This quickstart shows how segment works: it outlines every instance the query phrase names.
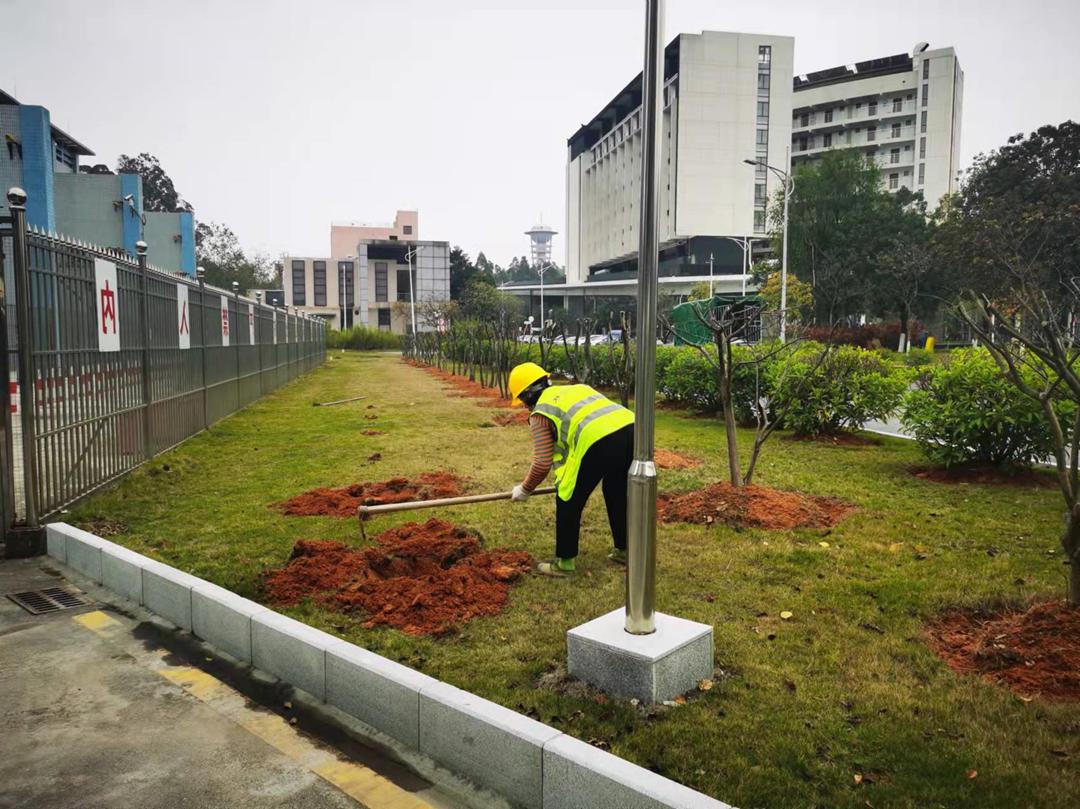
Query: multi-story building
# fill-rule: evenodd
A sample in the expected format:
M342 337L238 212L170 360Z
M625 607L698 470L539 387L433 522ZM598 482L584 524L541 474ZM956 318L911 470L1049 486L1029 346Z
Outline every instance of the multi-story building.
M719 287L734 292L742 287L745 264L743 244L766 233L765 202L778 182L765 168L746 165L746 160L759 160L786 170L786 149L790 141L793 38L780 36L707 31L677 36L665 49L659 211L661 283L681 291L708 277L710 265ZM636 275L640 221L641 131L641 74L568 140L567 187L567 279L569 286L621 281L623 286L631 286Z
M92 151L52 124L49 110L42 106L22 104L12 96L0 90L0 127L4 141L0 149L0 215L7 209L6 190L13 186L23 187L27 194L27 221L30 226L90 243L100 247L122 250L134 256L136 242L143 240L148 244L150 264L164 270L195 274L194 216L191 212L168 213L144 211L141 177L133 174L114 174L102 165L80 166L80 157L94 156Z
M415 242L419 237L418 212L414 210L397 210L393 223L381 224L369 224L354 222L334 222L331 226L331 255L338 259L355 254L356 245L362 240L382 240Z
M919 43L911 53L885 57L797 76L794 81L792 129L792 163L813 161L830 149L855 148L865 152L881 169L883 187L892 190L903 188L921 192L932 210L942 197L957 190L964 74L952 47L931 50L926 43Z
M410 317L406 307L393 307L396 302L408 304L415 290L415 304L449 300L449 242L387 239L364 239L352 245L351 252L340 258L286 257L284 265L284 303L312 315L324 318L337 328L365 325L397 333L410 332ZM418 330L430 327L418 318ZM410 261L412 269L411 284L409 271Z

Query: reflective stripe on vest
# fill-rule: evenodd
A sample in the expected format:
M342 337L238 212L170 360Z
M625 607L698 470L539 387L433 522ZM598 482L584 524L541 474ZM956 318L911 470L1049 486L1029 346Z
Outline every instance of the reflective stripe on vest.
M572 496L582 458L592 443L633 422L633 412L611 401L590 387L582 384L547 388L532 411L543 415L554 423L556 434L553 462L560 498L567 501Z

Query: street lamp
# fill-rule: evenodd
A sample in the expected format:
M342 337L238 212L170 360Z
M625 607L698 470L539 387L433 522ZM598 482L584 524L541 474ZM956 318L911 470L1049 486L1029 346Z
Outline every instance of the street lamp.
M544 273L556 266L550 262L541 263L541 264L537 267L537 271L540 278L540 307L541 313L540 324L541 332L544 328L546 323L546 314L544 306Z
M421 245L417 247L408 249L406 253L408 268L410 296L410 307L412 331L414 341L417 331L415 312L415 287L412 269L412 258L421 252L425 247Z
M737 238L726 236L721 238L732 241L738 245L742 251L743 255L742 290L742 294L746 295L746 279L748 272L748 250L750 237ZM710 254L710 277L712 272L712 257ZM711 290L711 277L710 279L710 292Z
M784 184L783 238L781 272L780 332L780 340L782 344L786 340L787 273L789 203L794 187L794 179L790 172L779 169L761 160L755 160L745 159L744 163L754 166L763 166L774 173ZM790 166L790 146L786 151L786 165Z

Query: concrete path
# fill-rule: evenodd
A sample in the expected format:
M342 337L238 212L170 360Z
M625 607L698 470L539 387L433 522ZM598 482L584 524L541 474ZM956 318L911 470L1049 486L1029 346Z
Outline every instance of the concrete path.
M30 615L3 594L67 585L40 560L0 561L0 740L0 807L46 806L55 808L131 806L145 809L195 807L341 809L458 809L463 806L397 763L360 744L300 705L282 685L217 658L188 636L101 603L41 616Z

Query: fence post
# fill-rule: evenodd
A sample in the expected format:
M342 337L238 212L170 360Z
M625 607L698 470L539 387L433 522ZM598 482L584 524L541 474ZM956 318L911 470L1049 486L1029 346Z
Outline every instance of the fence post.
M207 318L205 303L205 269L199 265L196 270L196 275L200 291L200 329L202 380L202 405L204 429L209 427L208 412L207 360L206 322Z
M35 388L33 357L33 332L31 318L29 259L26 238L26 192L16 187L9 190L7 197L12 220L13 259L16 288L18 350L19 399L23 464L25 526L9 533L5 547L7 557L21 557L38 555L44 552L44 532L39 525L37 495L38 474L36 453Z
M259 391L260 397L264 395L263 374L263 364L261 348L262 341L260 317L261 317L262 297L262 293L257 291L255 294L256 300L255 315L255 348L258 360L258 371Z
M233 341L235 348L236 381L237 399L237 408L238 410L242 407L241 384L241 371L240 350L239 329L233 336ZM238 294L239 284L236 280L231 283L233 293L235 310L237 315L237 325L241 321Z
M151 419L150 415L151 395L150 370L150 343L149 302L147 284L147 255L148 245L140 239L135 245L139 271L139 287L141 299L141 337L143 346L142 353L142 380L143 416L142 423L144 455L147 460L153 457Z

